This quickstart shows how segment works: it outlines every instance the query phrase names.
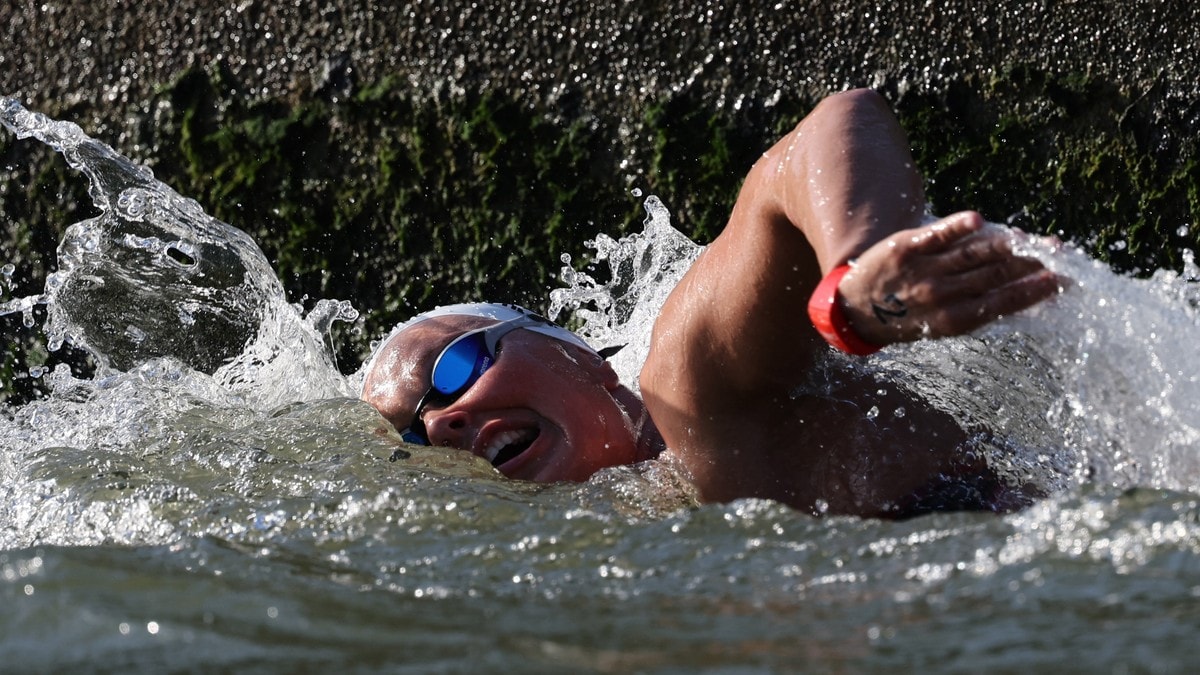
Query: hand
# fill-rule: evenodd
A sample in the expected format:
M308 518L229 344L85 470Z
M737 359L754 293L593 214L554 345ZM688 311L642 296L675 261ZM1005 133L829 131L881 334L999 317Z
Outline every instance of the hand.
M860 256L838 286L845 316L861 339L877 345L964 334L1005 315L1020 311L1058 293L1061 283L1057 276L1034 259L1016 256L1011 249L1011 234L1003 229L986 227L979 213L968 211L947 217L927 226L901 231L877 243Z

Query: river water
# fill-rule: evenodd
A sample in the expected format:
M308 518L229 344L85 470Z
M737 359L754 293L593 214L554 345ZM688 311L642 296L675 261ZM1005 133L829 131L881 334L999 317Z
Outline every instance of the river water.
M832 361L829 368L869 367L953 413L967 427L991 428L984 452L1015 480L1038 482L1054 495L1010 516L947 512L899 522L817 517L762 500L700 506L684 479L653 463L603 472L585 484L536 485L503 479L483 461L459 452L404 446L372 409L354 399L358 376L339 375L326 344L330 323L356 318L349 302L325 300L305 315L289 301L255 243L69 123L51 121L4 98L0 118L19 137L51 144L88 177L99 217L69 227L59 250L58 270L38 292L6 288L0 313L47 311L46 342L53 348L67 342L91 352L101 367L96 377L76 377L64 366L44 374L49 396L0 411L0 671L160 672L177 671L691 672L969 670L1185 671L1197 661L1192 640L1200 627L1200 361L1192 339L1198 324L1194 268L1139 281L1118 276L1073 250L1035 241L1022 246L1073 281L1061 298L968 338L889 348L864 367ZM563 270L565 285L548 299L553 312L572 311L594 344L629 343L614 365L631 382L645 353L649 318L699 249L672 229L664 203L648 196L645 231L618 241L598 234L586 271Z

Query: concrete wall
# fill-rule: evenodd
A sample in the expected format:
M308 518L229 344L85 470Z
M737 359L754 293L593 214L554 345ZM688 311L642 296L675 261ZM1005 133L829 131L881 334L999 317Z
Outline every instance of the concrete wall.
M852 0L592 3L566 0L386 3L245 0L152 2L0 0L0 91L52 116L72 120L123 153L152 166L158 177L255 238L278 270L291 298L347 298L366 314L363 331L344 337L342 362L353 365L371 337L417 310L452 300L490 298L539 304L564 253L585 254L584 241L599 232L617 235L637 225L643 213L628 189L636 186L663 197L683 231L703 242L720 230L744 171L776 134L797 120L822 96L854 86L876 87L890 99L909 134L935 210L978 209L986 216L1082 243L1124 271L1179 265L1182 249L1200 246L1200 58L1200 5L1181 2L915 2L896 6ZM0 264L13 263L12 289L0 288L0 299L36 292L53 265L62 227L92 214L81 181L46 149L0 131ZM25 347L0 354L0 396L31 397L29 366L77 357L45 353L36 330L0 316L0 334Z
M746 98L770 100L779 90L821 94L855 85L938 91L952 82L981 83L1016 65L1057 73L1083 73L1160 102L1163 122L1196 125L1198 115L1200 5L1184 2L1047 2L1004 0L983 4L961 0L885 3L856 0L754 0L747 2L579 2L575 0L375 3L329 1L187 0L150 2L5 0L0 12L0 93L17 94L33 107L53 113L66 109L120 123L126 111L137 111L152 91L189 67L223 61L253 97L305 96L317 89L348 94L358 84L398 75L419 92L499 86L533 106L555 104L565 90L583 92L571 105L583 105L599 115L621 116L666 90L695 87L716 105L735 106Z

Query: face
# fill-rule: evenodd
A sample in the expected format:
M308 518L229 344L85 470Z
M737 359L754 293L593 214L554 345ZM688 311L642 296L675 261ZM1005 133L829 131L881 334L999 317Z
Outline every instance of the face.
M456 400L446 405L430 404L421 413L431 444L467 450L493 463L505 476L537 481L584 480L601 468L637 461L636 437L631 423L616 394L622 389L609 364L583 349L528 330L518 329L501 337L495 363ZM433 363L447 344L467 331L497 323L482 318L450 316L426 320L398 334L383 348L365 382L363 397L399 430L412 424L414 409L429 387Z

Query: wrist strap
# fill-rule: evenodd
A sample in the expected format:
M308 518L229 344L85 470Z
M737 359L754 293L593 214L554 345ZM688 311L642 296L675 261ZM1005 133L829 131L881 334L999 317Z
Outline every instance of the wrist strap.
M854 331L844 316L839 301L838 286L841 280L851 268L849 265L841 265L824 277L809 300L808 307L809 317L819 334L832 346L846 353L859 356L866 356L879 351L882 347L871 344L861 339Z

